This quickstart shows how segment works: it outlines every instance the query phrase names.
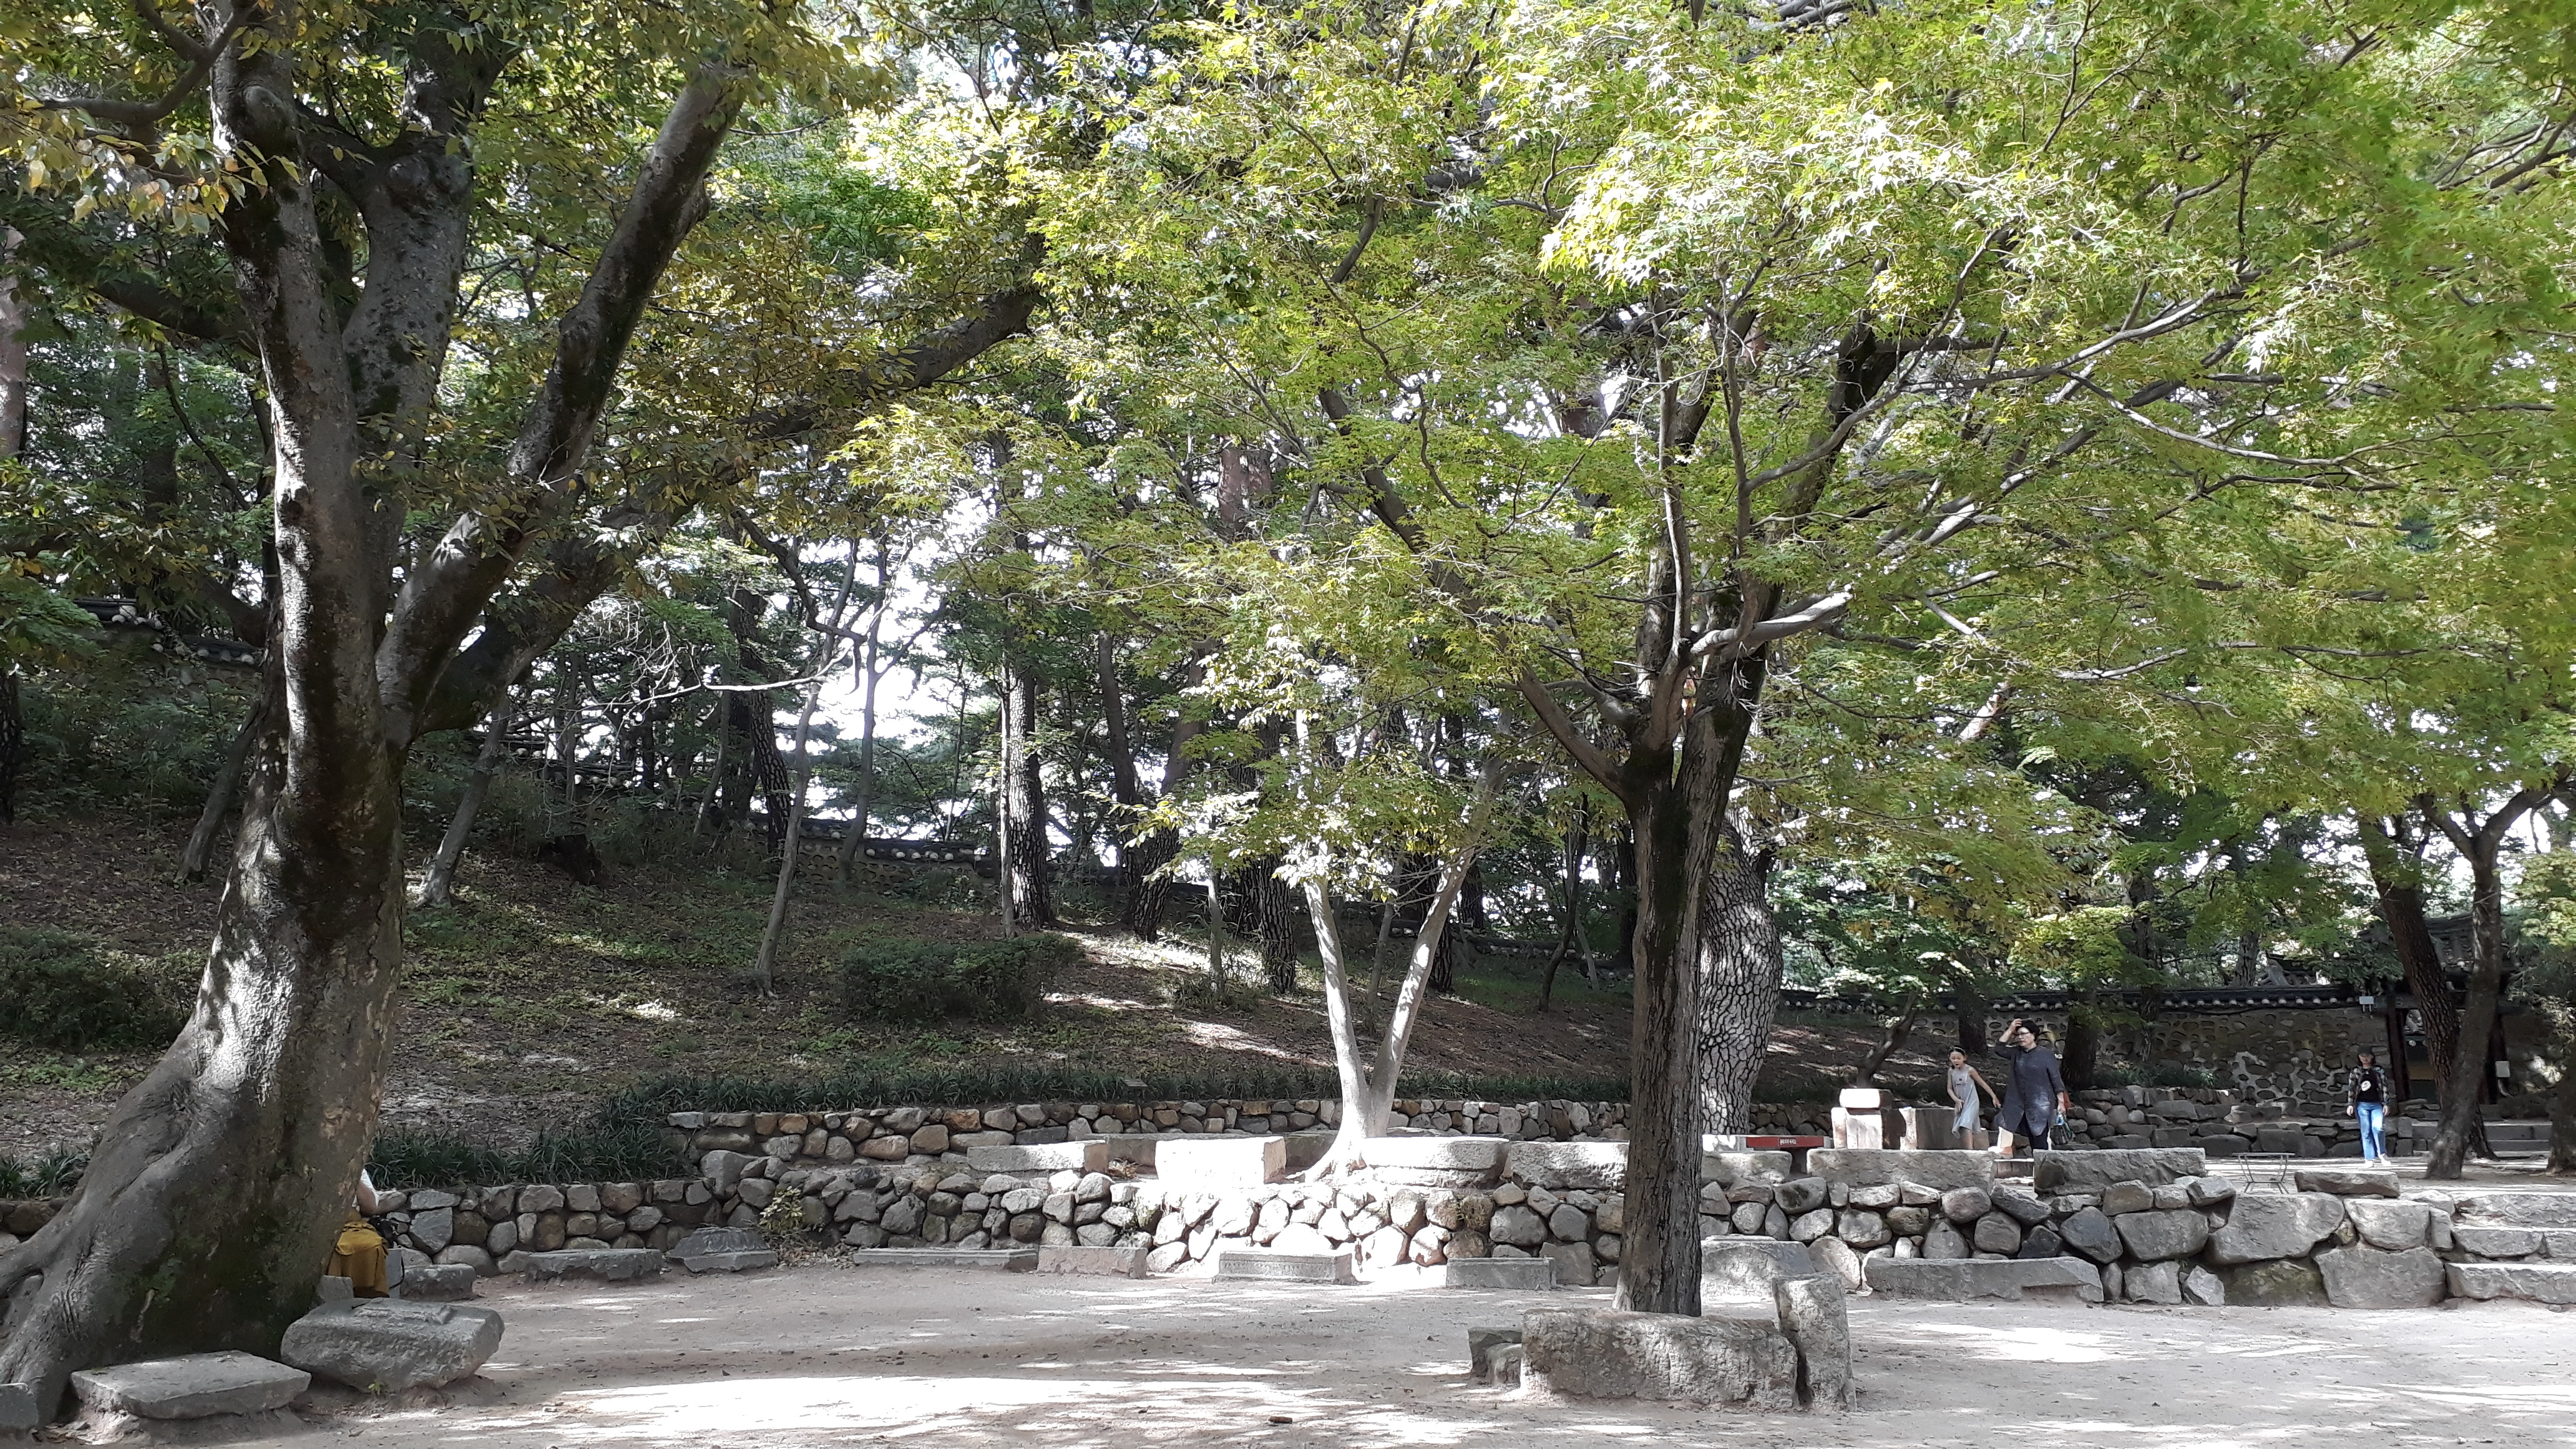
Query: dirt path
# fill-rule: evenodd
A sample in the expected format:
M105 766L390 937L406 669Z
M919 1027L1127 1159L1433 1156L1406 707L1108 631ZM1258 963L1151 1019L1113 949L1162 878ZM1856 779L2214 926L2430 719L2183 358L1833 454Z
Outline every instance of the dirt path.
M2513 1304L2426 1311L2082 1309L1854 1301L1853 1325L1865 1406L1845 1416L1761 1415L1642 1406L1533 1404L1466 1379L1463 1336L1470 1324L1509 1323L1530 1303L1607 1302L1606 1290L1530 1295L1456 1292L1382 1283L1338 1290L813 1267L727 1279L672 1279L642 1288L488 1287L486 1301L509 1316L509 1337L482 1379L439 1406L331 1416L329 1428L390 1449L577 1449L672 1445L719 1449L864 1443L1132 1448L1167 1445L1358 1446L1685 1444L1937 1449L2004 1444L2214 1449L2437 1444L2576 1445L2576 1316Z

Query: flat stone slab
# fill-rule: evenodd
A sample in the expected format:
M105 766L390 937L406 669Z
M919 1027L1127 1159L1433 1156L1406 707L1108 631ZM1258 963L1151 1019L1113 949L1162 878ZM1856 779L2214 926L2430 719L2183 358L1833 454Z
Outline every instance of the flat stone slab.
M1253 1187L1282 1181L1288 1172L1286 1139L1281 1136L1227 1137L1180 1137L1157 1139L1153 1159L1155 1175L1167 1184L1216 1187Z
M2576 1194L2512 1192L2466 1194L2457 1200L2457 1223L2467 1226L2576 1230Z
M1149 1249L1141 1246L1117 1247L1100 1247L1069 1245L1041 1245L1035 1271L1042 1274L1119 1277L1137 1279L1147 1277Z
M1224 1281L1265 1281L1355 1284L1357 1279L1349 1251L1321 1254L1258 1249L1226 1249L1215 1253L1213 1278Z
M1776 1185L1789 1179L1794 1173L1793 1154L1784 1150L1737 1150L1713 1149L1703 1153L1701 1168L1702 1181L1717 1183L1729 1187L1754 1184Z
M2314 1256L2329 1303L2336 1308L2385 1309L2432 1307L2447 1296L2446 1264L2428 1247L2416 1247L2395 1251L2356 1245L2328 1249Z
M528 1281L581 1280L612 1282L633 1281L657 1276L664 1270L665 1254L649 1248L617 1249L554 1250L521 1254L520 1270Z
M1854 1187L1910 1183L1940 1191L1969 1187L1988 1188L1995 1178L1995 1160L1991 1154L1973 1151L1908 1151L1899 1149L1819 1148L1807 1152L1807 1175Z
M23 1383L0 1384L0 1433L27 1434L41 1426L43 1416L38 1408L34 1386Z
M1109 1147L1106 1139L1092 1138L1058 1143L969 1147L966 1154L969 1167L979 1174L1009 1173L1014 1174L1051 1173L1056 1171L1105 1172L1109 1165ZM1158 1142L1156 1151L1159 1160L1161 1148Z
M1025 1248L968 1250L941 1248L884 1248L852 1250L848 1256L853 1265L863 1266L1025 1272L1035 1271L1041 1255L1036 1247Z
M1627 1148L1626 1142L1532 1141L1515 1143L1507 1149L1504 1162L1505 1177L1528 1185L1558 1190L1624 1191Z
M1503 1345L1518 1345L1522 1339L1522 1330L1518 1325L1506 1326L1472 1326L1467 1330L1469 1371L1480 1376L1486 1372L1487 1355L1492 1348Z
M1453 1288L1516 1291L1552 1291L1557 1285L1556 1260L1548 1258L1480 1258L1449 1258L1443 1266L1443 1287Z
M685 1258L706 1254L764 1250L770 1245L756 1232L748 1229L717 1227L702 1227L693 1230L668 1250L668 1255L675 1258Z
M1752 1236L1707 1237L1701 1240L1701 1294L1704 1302L1744 1301L1771 1304L1779 1281L1818 1277L1822 1273L1806 1243Z
M370 1299L321 1306L290 1325L281 1339L280 1357L295 1367L366 1392L388 1393L447 1384L474 1374L499 1347L505 1330L501 1314L490 1309L450 1303L418 1303L392 1299Z
M2150 1186L2166 1185L2206 1174L2206 1152L2199 1148L2137 1148L2082 1151L2043 1151L2035 1154L2031 1170L2033 1187L2041 1195L2098 1191L2120 1181L2142 1182Z
M1897 1297L1957 1302L1986 1298L2018 1300L2034 1293L2043 1297L2070 1291L2085 1302L2102 1301L2101 1275L2092 1264L2073 1258L1982 1260L1969 1259L1949 1260L1872 1258L1864 1262L1864 1276L1871 1290Z
M781 1259L775 1250L763 1247L749 1250L699 1253L676 1259L690 1274L719 1273L735 1273L776 1267Z
M2447 1285L2452 1296L2479 1300L2520 1299L2554 1305L2576 1305L2576 1264L2490 1263L2451 1263L2446 1266Z
M1739 1404L1768 1411L1798 1408L1799 1357L1796 1347L1778 1329L1747 1319L1692 1317L1601 1309L1529 1309L1523 1321L1524 1386L1546 1393L1573 1397Z
M80 1402L91 1409L155 1419L194 1419L220 1414L256 1414L282 1408L311 1385L310 1373L237 1350L123 1364L72 1373L70 1386Z
M459 1302L474 1298L478 1274L471 1264L433 1264L409 1266L397 1290L400 1300L414 1302Z
M1401 1185L1463 1187L1492 1185L1500 1181L1510 1140L1498 1137L1399 1136L1364 1139L1362 1157L1371 1175L1381 1181Z
M2395 1174L2391 1171L2343 1167L2301 1167L2294 1170L2295 1185L2299 1191L2324 1193L2342 1197L2398 1198L2400 1194Z

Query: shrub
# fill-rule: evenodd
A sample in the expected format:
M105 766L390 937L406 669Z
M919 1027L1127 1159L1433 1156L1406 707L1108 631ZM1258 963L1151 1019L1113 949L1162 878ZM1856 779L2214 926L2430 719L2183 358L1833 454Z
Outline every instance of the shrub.
M518 1182L624 1181L686 1175L688 1165L654 1122L608 1120L604 1113L599 1120L575 1128L542 1130L525 1149L511 1150L477 1144L451 1135L390 1130L380 1134L370 1150L370 1173L379 1188L448 1188Z
M179 988L145 971L106 960L83 938L55 930L0 927L0 1000L11 1004L0 1016L0 1031L36 1044L74 1052L97 1050L151 1050L166 1046L185 1022Z
M1001 941L954 943L912 941L869 943L852 951L841 966L841 992L844 1014L860 1020L925 1025L950 1019L1001 1020L1023 1018L1033 1013L1049 979L1083 959L1078 944L1061 935L1032 934Z
M41 1158L21 1160L0 1155L0 1199L17 1200L68 1196L74 1191L87 1168L87 1153L59 1150Z

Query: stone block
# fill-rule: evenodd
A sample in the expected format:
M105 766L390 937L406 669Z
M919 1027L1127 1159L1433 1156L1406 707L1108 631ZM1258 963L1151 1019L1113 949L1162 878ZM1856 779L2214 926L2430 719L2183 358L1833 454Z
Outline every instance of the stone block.
M2457 1222L2465 1226L2576 1230L2576 1194L2516 1192L2466 1194L2457 1200Z
M1858 1292L1864 1287L1863 1259L1860 1253L1838 1238L1828 1236L1811 1245L1811 1251L1822 1273L1835 1279L1848 1291Z
M0 1434L27 1434L40 1427L45 1417L38 1406L35 1387L25 1383L0 1383Z
M2079 1209L2055 1225L2061 1244L2066 1250L2099 1264L2114 1261L2123 1252L2123 1243L2111 1220L2095 1207L2088 1206Z
M2101 1194L2099 1209L2105 1216L2116 1217L2121 1215L2149 1211L2154 1205L2154 1192L2146 1184L2138 1182L2121 1182L2108 1185Z
M1557 1269L1557 1282L1562 1286L1581 1287L1593 1286L1600 1266L1590 1242L1552 1242L1536 1250L1537 1259L1553 1262Z
M430 1303L458 1302L474 1298L478 1274L476 1268L469 1264L419 1263L408 1267L399 1286L399 1297L402 1301Z
M2021 1245L2022 1231L2018 1222L2009 1215L1999 1212L1990 1212L1975 1223L1971 1239L1977 1251L2004 1254L2015 1253Z
M2214 1266L2233 1266L2262 1261L2301 1258L2347 1219L2342 1200L2328 1194L2306 1193L2287 1194L2249 1193L2237 1197L2227 1223L2210 1235L2207 1260Z
M1988 1188L1994 1179L1994 1159L1990 1154L1972 1151L1911 1151L1882 1149L1816 1148L1807 1153L1807 1172L1816 1177L1853 1187L1884 1184L1914 1184L1942 1191L1964 1188Z
M1774 1284L1774 1308L1779 1329L1797 1350L1800 1362L1800 1403L1842 1409L1853 1407L1857 1397L1847 1310L1847 1295L1841 1284L1819 1277L1782 1279Z
M2332 1248L2314 1257L2330 1305L2341 1308L2413 1308L2434 1306L2447 1295L2446 1264L2428 1248L2418 1246L2395 1252L2358 1246Z
M1730 1187L1755 1184L1774 1185L1787 1181L1793 1170L1792 1155L1786 1151L1768 1150L1721 1150L1704 1153L1702 1159L1702 1180Z
M1154 1174L1168 1186L1195 1188L1248 1188L1282 1181L1288 1172L1286 1139L1280 1136L1238 1137L1176 1137L1155 1141L1153 1157Z
M236 1350L136 1362L72 1373L71 1392L90 1409L153 1419L197 1419L219 1414L256 1414L282 1408L310 1385L310 1373Z
M2141 1182L2153 1187L2206 1173L2206 1156L2200 1148L2176 1147L2081 1151L2043 1151L2035 1154L2032 1185L2038 1193L2099 1192L2121 1181Z
M2576 1305L2576 1264L2500 1263L2451 1263L2446 1268L2447 1286L2453 1296L2481 1300L2512 1298L2556 1305Z
M1560 1190L1581 1190L1619 1192L1625 1190L1626 1142L1568 1141L1530 1141L1514 1143L1507 1149L1504 1161L1504 1176L1525 1185Z
M613 1248L532 1252L514 1255L521 1260L520 1270L528 1281L577 1280L609 1282L632 1281L660 1275L665 1264L665 1254L648 1248L624 1249Z
M1350 1284L1358 1282L1349 1250L1327 1253L1288 1252L1267 1249L1231 1248L1218 1251L1214 1256L1214 1278L1223 1281L1251 1281Z
M1508 1326L1472 1326L1467 1330L1468 1358L1471 1373L1484 1374L1488 1356L1494 1348L1522 1343L1522 1332L1518 1325Z
M1943 1215L1955 1224L1970 1224L1992 1210L1993 1202L1990 1190L1980 1187L1950 1189L1941 1193L1940 1204Z
M2280 1259L2220 1268L2218 1275L2224 1284L2226 1301L2232 1306L2327 1306L2327 1302L2321 1276L2312 1262L2295 1259Z
M1078 1173L1105 1172L1109 1164L1109 1147L1107 1139L1094 1138L1077 1141L999 1146L971 1146L965 1150L969 1167L977 1174L1009 1173L1019 1175L1073 1171Z
M1401 1136L1368 1138L1363 1141L1362 1156L1371 1176L1382 1182L1402 1185L1462 1188L1494 1185L1501 1181L1508 1140L1498 1137Z
M1997 1189L1992 1198L1994 1208L2012 1219L2025 1229L2047 1221L2052 1215L2053 1211L2048 1204L2030 1192L2017 1186Z
M1881 1257L1867 1260L1864 1273L1871 1291L1895 1297L1961 1302L1984 1298L2018 1300L2027 1295L2070 1290L2083 1301L2098 1302L2102 1296L2102 1274L2092 1265L2076 1258L1976 1260L1901 1259Z
M2206 1215L2195 1209L2128 1213L2111 1220L2131 1256L2145 1263L2190 1257L2198 1253L2208 1240L2209 1232Z
M1799 1354L1787 1336L1767 1324L1738 1319L1685 1317L1601 1309L1532 1309L1523 1316L1524 1385L1544 1393L1580 1398L1638 1399L1706 1404L1743 1404L1757 1409L1790 1410L1798 1405Z
M1041 1250L1035 1247L1017 1247L1002 1249L900 1248L853 1249L847 1256L853 1266L956 1270L1028 1272L1037 1269Z
M1142 1247L1042 1245L1035 1271L1041 1274L1141 1278L1148 1276L1148 1248Z
M2349 1198L2398 1198L2400 1194L2394 1171L2341 1167L2303 1167L2295 1170L2295 1182L2299 1191L2320 1193Z
M2184 1266L2180 1281L2180 1289L2185 1302L2196 1306L2223 1307L2226 1301L2225 1284L2215 1274L2196 1264Z
M2535 1229L2457 1226L2452 1229L2453 1240L2460 1249L2483 1258L2522 1258L2542 1253L2548 1237L2543 1231Z
M2122 1298L2129 1302L2170 1305L2179 1305L2183 1302L2180 1264L2169 1261L2124 1265Z
M366 1392L392 1393L420 1387L441 1386L472 1375L493 1355L503 1338L502 1315L487 1308L373 1299L321 1306L288 1326L280 1345L280 1358L297 1368Z
M2432 1226L2435 1213L2430 1204L2404 1201L2385 1201L2369 1198L2353 1198L2346 1201L2344 1209L2365 1243L2372 1247L2393 1251L2432 1246Z
M1442 1268L1442 1287L1510 1291L1546 1291L1557 1287L1557 1265L1554 1260L1542 1257L1517 1258L1449 1257Z
M776 1267L780 1260L774 1249L762 1248L731 1251L704 1252L676 1259L690 1274L733 1273Z
M1822 1207L1828 1202L1830 1185L1818 1177L1799 1177L1784 1182L1775 1187L1773 1202L1784 1214L1795 1217Z

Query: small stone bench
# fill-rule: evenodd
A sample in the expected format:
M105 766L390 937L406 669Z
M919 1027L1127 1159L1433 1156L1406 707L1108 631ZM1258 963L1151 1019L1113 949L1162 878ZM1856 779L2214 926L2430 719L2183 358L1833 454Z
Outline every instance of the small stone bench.
M1506 1258L1451 1258L1442 1265L1442 1286L1450 1288L1514 1291L1550 1291L1557 1286L1555 1259L1540 1257L1504 1259Z
M1306 1253L1259 1249L1229 1249L1216 1252L1213 1277L1222 1281L1250 1281L1355 1284L1357 1280L1350 1252Z
M1004 1249L886 1248L852 1250L847 1257L856 1266L1023 1272L1035 1271L1041 1255L1036 1247Z
M1871 1258L1864 1262L1865 1281L1873 1291L1896 1297L1954 1302L1987 1298L2008 1300L2070 1298L2098 1304L2103 1298L2100 1270L2078 1258L2055 1258L1986 1260L1960 1259L1952 1260Z
M1733 1236L1705 1238L1701 1242L1701 1295L1704 1303L1746 1302L1773 1303L1776 1283L1789 1279L1822 1278L1822 1273L1806 1244L1762 1237Z
M290 1325L283 1336L280 1356L294 1367L366 1392L392 1393L420 1387L441 1386L475 1374L497 1349L505 1331L501 1314L490 1309L449 1303L416 1303L388 1298L325 1304Z
M611 1249L562 1250L513 1254L525 1279L531 1282L573 1280L624 1282L660 1276L665 1264L665 1254L649 1248Z
M1156 1174L1165 1184L1195 1187L1255 1187L1281 1181L1288 1170L1286 1138L1279 1136L1174 1138L1157 1140L1152 1158Z
M1040 1246L1035 1271L1042 1274L1119 1277L1139 1280L1148 1276L1148 1249L1140 1246L1106 1247L1049 1244Z
M1799 1404L1800 1362L1796 1346L1776 1328L1745 1319L1692 1317L1598 1309L1532 1309L1523 1316L1523 1385L1540 1392L1582 1398L1638 1399L1709 1404L1740 1404L1757 1409L1794 1410Z
M1110 1161L1110 1151L1107 1139L1093 1138L1045 1144L970 1146L966 1154L969 1167L977 1173L1027 1175L1069 1170L1083 1173L1106 1172Z

